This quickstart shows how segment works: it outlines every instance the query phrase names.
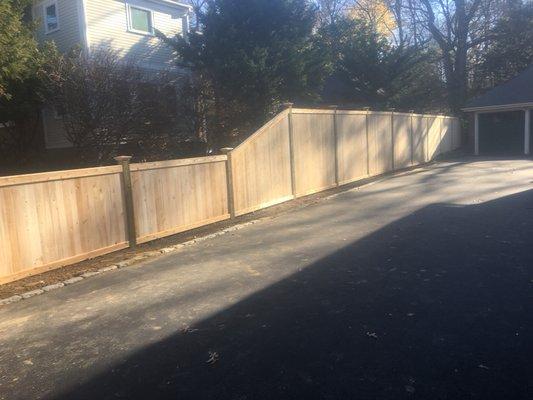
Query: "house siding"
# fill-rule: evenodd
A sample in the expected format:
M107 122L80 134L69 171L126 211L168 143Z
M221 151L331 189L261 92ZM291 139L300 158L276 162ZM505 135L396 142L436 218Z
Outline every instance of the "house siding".
M35 32L37 41L41 43L54 41L57 47L60 52L66 52L78 45L82 45L82 39L80 33L79 5L78 4L79 0L57 0L57 7L59 23L59 30L46 34L44 24L44 9L43 5L50 2L44 1L34 2L32 9L33 20L38 21L38 25Z
M174 53L171 48L156 37L129 32L128 27L127 4L138 6L152 10L154 28L167 36L174 36L183 33L184 20L187 9L167 6L146 0L132 0L128 1L112 0L86 0L86 11L89 36L89 45L91 49L100 48L110 48L116 50L120 56L138 63L142 66L160 69L171 66L174 61Z

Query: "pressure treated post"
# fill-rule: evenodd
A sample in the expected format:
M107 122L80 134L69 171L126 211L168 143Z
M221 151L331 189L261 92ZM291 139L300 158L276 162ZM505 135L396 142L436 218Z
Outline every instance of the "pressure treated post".
M228 210L230 215L230 219L235 217L234 190L233 189L233 181L232 158L232 153L233 148L229 147L225 147L220 149L221 152L227 156L226 165L226 178L227 188Z
M136 239L135 218L134 213L133 198L130 165L131 156L118 156L113 159L122 166L122 188L125 207L128 240L130 248L135 248L137 244Z
M296 197L296 178L294 148L294 139L293 126L292 113L293 103L288 102L281 105L288 110L288 118L289 140L289 148L291 176L291 191L294 198Z
M334 164L335 181L335 185L339 187L339 160L338 151L339 147L338 140L337 115L337 111L338 107L337 105L331 105L330 108L334 111L333 114L333 126L334 148L334 160L335 166Z

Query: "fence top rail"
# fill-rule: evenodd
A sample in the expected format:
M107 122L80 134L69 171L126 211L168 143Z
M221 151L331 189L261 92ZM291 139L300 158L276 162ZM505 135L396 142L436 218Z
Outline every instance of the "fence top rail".
M97 176L120 173L122 169L118 164L117 166L111 166L97 167L78 169L45 172L41 173L16 175L0 177L0 187L6 187L11 186L47 182Z
M211 156L181 159L161 161L142 163L135 163L130 165L130 171L139 171L160 169L194 165L210 163L221 162L228 160L226 155L217 155L215 156Z
M436 118L436 117L448 119L454 119L457 117L437 114L421 114L405 112L387 111L360 110L348 109L343 109L341 106L336 109L332 108L327 109L323 109L317 108L318 109L308 108L293 108L292 113L295 114L340 114L369 115L385 115L389 116L393 114L396 115L410 116L417 117Z
M337 111L333 108L329 109L309 109L299 108L295 108L291 110L293 114L333 114Z
M290 113L290 109L285 109L279 113L274 117L262 126L251 135L233 149L232 152L234 152L239 149L243 148L243 146L253 140L262 133L266 131L275 124L277 123Z

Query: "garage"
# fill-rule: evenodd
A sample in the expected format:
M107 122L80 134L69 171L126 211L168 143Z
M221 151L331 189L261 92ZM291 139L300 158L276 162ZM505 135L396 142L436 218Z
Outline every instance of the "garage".
M530 155L531 131L531 109L533 109L533 65L516 77L507 82L492 89L483 95L470 101L462 111L472 114L474 125L473 133L474 153L478 155L499 155L503 156L524 155Z

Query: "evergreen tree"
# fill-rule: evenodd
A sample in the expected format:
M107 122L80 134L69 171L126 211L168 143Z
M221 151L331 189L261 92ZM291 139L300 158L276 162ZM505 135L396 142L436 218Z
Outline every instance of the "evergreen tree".
M12 96L10 85L15 84L34 74L36 65L39 63L39 54L36 43L33 37L32 26L24 21L24 11L31 4L31 0L0 0L0 99Z
M178 39L172 41L180 56L180 61L190 67L211 85L214 103L215 130L225 135L234 136L244 133L248 134L276 112L279 104L285 100L300 101L315 98L322 78L323 61L312 45L311 37L316 17L316 6L305 0L210 0L204 11L197 16L204 31L190 34L188 40Z

